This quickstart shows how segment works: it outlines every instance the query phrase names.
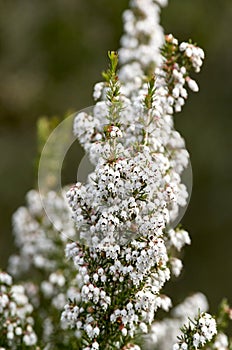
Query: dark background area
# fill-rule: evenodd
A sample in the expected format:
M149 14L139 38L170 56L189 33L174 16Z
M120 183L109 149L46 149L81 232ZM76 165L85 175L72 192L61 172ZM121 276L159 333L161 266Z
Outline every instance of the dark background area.
M107 51L117 49L122 31L121 13L127 6L128 0L109 1L105 0L48 0L44 2L36 0L1 0L0 5L0 189L0 266L5 267L9 254L14 250L11 232L11 215L19 206L24 204L24 197L27 191L36 186L35 158L37 153L36 124L38 117L45 115L51 117L55 115L61 116L69 110L78 110L92 104L91 96L93 84L101 78L101 72L107 65ZM231 44L232 22L232 0L170 0L169 6L162 11L162 22L166 33L172 33L181 40L192 39L205 49L206 59L203 70L197 78L200 85L200 93L196 94L191 93L183 112L176 116L176 127L186 139L187 147L190 152L193 170L194 183L191 201L182 224L190 231L193 242L185 251L185 271L180 280L169 285L167 289L177 301L193 291L201 290L208 296L213 309L223 296L227 296L232 303L232 283L230 279L232 275L232 214L231 210L232 182L231 136L232 126L231 108L232 76L232 48ZM64 182L75 182L77 163L84 153L75 145L66 162Z

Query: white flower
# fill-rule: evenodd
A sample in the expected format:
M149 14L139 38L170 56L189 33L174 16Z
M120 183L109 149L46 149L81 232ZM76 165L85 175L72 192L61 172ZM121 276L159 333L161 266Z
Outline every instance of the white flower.
M35 345L37 341L37 337L34 332L30 332L32 333L25 334L23 337L23 342L26 344L24 345L30 346Z
M127 333L127 328L124 327L122 330L122 335L125 336L126 336L128 332Z
M200 343L200 338L201 338L199 333L195 333L193 336L193 344L195 348L199 348L198 347Z
M148 332L148 328L146 324L143 322L141 322L139 326L143 333L147 333Z
M228 338L226 334L219 332L221 333L218 333L214 342L213 347L216 350L226 350L228 349L229 343Z
M97 82L94 86L94 88L93 97L95 101L99 99L101 98L99 97L101 97L104 86L104 83L102 82L98 83Z
M177 343L173 345L173 350L179 350L180 348L179 343L178 345Z
M177 277L179 276L183 267L183 264L181 260L177 258L173 258L175 257L171 258L170 263L171 261L171 269L173 274Z
M99 344L95 341L92 345L92 350L98 350L99 348Z
M199 90L199 88L195 80L189 78L188 80L187 78L187 82L190 89L194 92L198 92Z
M31 325L35 322L31 316L34 307L29 303L28 298L25 293L25 288L21 285L16 285L12 284L12 277L4 272L0 272L0 312L2 320L0 327L0 334L6 334L6 342L7 348L12 348L13 344L18 344L24 342L27 346L36 345L37 341L37 337Z

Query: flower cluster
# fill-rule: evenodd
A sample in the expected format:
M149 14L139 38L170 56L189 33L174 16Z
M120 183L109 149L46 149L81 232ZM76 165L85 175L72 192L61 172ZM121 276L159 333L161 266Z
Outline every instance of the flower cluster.
M78 329L83 339L83 349L95 349L100 344L110 349L113 343L116 349L133 343L133 338L138 332L147 333L158 308L169 309L171 302L169 298L161 294L161 289L172 273L178 277L182 267L182 261L175 256L185 244L191 244L187 231L172 228L172 223L178 218L179 207L186 205L188 195L187 190L181 179L181 175L188 163L188 153L185 148L184 140L174 128L173 117L174 112L180 111L187 97L186 84L191 88L190 77L191 70L195 70L196 59L185 54L180 48L176 39L169 35L165 38L158 22L159 5L151 0L131 1L131 9L124 12L124 35L121 41L122 47L119 51L119 60L121 67L117 73L117 56L113 53L109 54L111 65L108 71L104 73L105 83L97 83L94 89L94 97L97 101L92 111L82 112L75 117L74 132L96 168L89 176L86 184L78 183L69 190L67 195L79 236L79 242L68 244L66 250L66 256L73 261L82 278L82 287L77 299L66 305L62 317L71 327ZM162 56L159 48L163 45Z
M16 349L20 346L27 347L31 349L40 349L36 347L37 343L37 336L34 331L33 327L34 323L32 316L33 307L29 302L28 297L26 296L24 288L20 285L14 285L12 281L12 277L8 274L4 272L0 272L0 317L1 321L0 326L0 341L1 349Z
M54 192L49 192L43 199L46 207L52 216L53 222L51 222L44 211L39 192L35 190L32 190L27 193L26 200L26 206L18 208L13 217L13 233L15 237L15 244L19 251L19 254L12 255L9 260L9 265L8 269L12 275L17 276L27 271L33 267L37 269L48 271L53 271L59 266L55 255L60 254L60 245L64 245L70 237L74 237L75 233L75 229L71 219L71 215L67 204L65 201L65 197L60 196ZM60 228L60 234L56 232L56 228Z
M200 48L190 43L186 42L182 42L180 46L180 51L183 51L188 58L191 62L196 72L199 72L201 67L203 63L204 55L204 51Z
M232 318L232 312L227 301L223 300L220 305L217 313L213 318L208 312L208 303L206 298L203 294L198 292L187 298L180 304L174 307L171 311L169 317L166 317L159 321L157 320L152 324L150 333L146 337L145 349L155 348L156 350L173 349L188 349L193 350L203 348L207 350L227 350L231 349L231 341L226 333L229 327L229 322Z
M189 319L193 319L198 316L200 310L205 313L208 309L208 303L206 297L201 293L196 293L191 296L186 298L182 303L176 306L172 309L170 313L170 317L167 317L160 321L156 321L152 324L150 333L147 338L147 348L149 349L153 347L158 350L171 349L176 341L176 340L181 334L180 328L181 328L183 324L187 323Z
M162 163L156 165L155 161L156 157L152 156L146 148L132 156L126 155L121 146L120 153L120 157L112 164L102 158L99 161L94 172L89 177L89 182L85 185L78 183L70 189L67 195L71 207L73 211L76 224L81 233L81 238L90 238L89 244L94 245L99 242L103 242L113 244L117 243L121 244L126 237L131 238L137 235L148 237L151 233L155 237L161 235L167 221L169 221L169 214L167 207L171 202L175 200L175 193L169 181L169 177L165 178L166 170Z
M182 329L183 334L180 338L179 342L173 345L173 350L177 350L181 349L186 350L202 349L206 344L212 340L214 336L217 332L215 319L209 314L204 312L199 315L194 321L190 320Z
M64 349L69 347L74 335L70 334L63 324L60 325L60 312L63 308L66 302L67 298L73 298L79 292L79 287L77 273L64 259L64 251L66 243L74 237L76 232L73 223L71 219L70 210L64 197L54 192L50 192L42 198L46 208L53 220L52 223L47 216L42 205L40 194L37 190L32 190L27 193L26 198L27 202L25 207L20 207L13 216L13 233L15 237L15 244L18 250L18 254L12 255L9 259L8 269L15 278L19 281L24 280L21 284L21 288L25 288L25 293L30 300L36 313L35 326L39 327L38 336L42 344L47 344L47 349L53 349L61 343ZM36 279L32 283L29 272L33 272ZM59 227L60 232L56 231Z
M142 76L142 70L149 68L152 69L158 63L160 63L161 58L159 50L163 43L163 30L159 23L160 6L166 5L166 1L162 4L158 2L159 4L151 0L135 0L131 2L131 8L125 11L123 15L124 25L124 34L121 39L121 47L119 51L120 62L124 65L124 74L126 75L126 79L134 77L132 76ZM131 65L131 62L138 62L138 65Z
M229 340L227 335L223 333L218 333L216 337L213 345L213 349L218 350L228 350L229 348Z

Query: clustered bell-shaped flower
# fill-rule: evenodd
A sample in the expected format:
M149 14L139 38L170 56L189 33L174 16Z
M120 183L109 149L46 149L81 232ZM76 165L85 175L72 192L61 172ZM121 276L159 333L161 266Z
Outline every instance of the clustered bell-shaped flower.
M35 190L30 190L26 196L26 206L18 208L13 217L13 234L15 238L15 245L19 250L19 254L15 254L10 257L8 269L13 276L19 276L33 267L49 272L54 271L58 266L58 261L54 258L60 251L59 244L65 244L70 237L74 237L75 233L75 229L71 219L71 214L68 206L64 198L53 191L51 191L44 196L43 200L47 209L52 216L53 222L46 216L41 200L41 194ZM61 234L54 236L55 228L59 228Z
M63 345L63 348L68 347L74 336L65 329L65 325L60 323L60 313L66 303L66 299L76 297L79 291L78 276L78 272L64 260L64 251L66 243L74 237L76 232L71 217L71 212L64 195L51 191L43 196L43 203L53 220L52 223L46 214L41 201L41 195L37 190L32 190L27 193L26 200L26 206L18 209L13 216L13 232L18 253L11 256L8 265L8 270L18 281L24 280L21 285L32 304L37 317L37 327L40 323L38 336L41 343L48 344L46 350L56 348L61 341ZM28 276L29 271L36 274L37 278L36 281L31 282ZM60 232L56 232L59 227Z
M120 62L124 65L124 71L125 71L132 76L134 71L136 74L136 68L142 72L143 68L149 66L153 66L160 62L161 57L160 56L159 49L163 43L163 30L159 23L160 6L166 5L166 3L157 2L157 3L151 0L135 0L131 2L131 8L125 11L123 15L124 25L124 34L121 39L121 47L119 51ZM131 62L135 61L139 63L137 67L134 65L131 66Z
M161 320L157 320L152 324L150 332L146 339L147 343L146 349L150 349L154 346L156 350L172 349L174 344L176 343L176 339L181 335L181 327L188 322L189 319L194 319L198 317L199 311L204 312L208 312L208 303L206 298L203 294L198 292L188 297L180 304L179 304L172 309L169 317L166 317Z
M217 332L216 323L215 319L208 313L204 312L199 315L194 321L189 320L189 322L184 326L182 330L183 334L178 343L173 344L173 350L178 350L182 349L185 350L198 349L202 349L206 344L212 340L214 336Z
M72 259L82 278L82 285L79 302L74 300L66 305L62 317L71 327L78 328L86 342L87 347L82 349L95 349L96 342L102 346L110 344L106 340L121 332L122 338L116 335L114 342L116 348L130 344L138 329L146 334L158 308L169 309L171 302L169 298L161 294L161 289L172 273L177 276L181 273L182 263L172 251L180 251L185 244L191 244L187 231L171 228L172 223L178 216L180 206L185 206L188 195L187 190L181 179L181 175L188 163L188 153L185 148L184 140L174 128L173 113L180 111L187 97L186 85L194 86L189 82L191 69L196 69L196 60L181 51L177 40L170 35L165 38L158 22L159 5L151 0L131 1L131 9L124 13L124 27L125 33L122 39L122 47L119 51L119 60L122 65L117 74L114 54L110 53L111 69L103 75L107 82L96 84L94 91L94 97L97 101L91 112L82 112L75 117L74 132L96 169L89 176L86 184L78 183L69 190L67 195L75 223L79 232L80 242L67 243L66 256ZM160 48L163 43L163 55L160 54ZM91 332L97 327L99 333Z
M22 345L31 349L35 349L37 344L37 336L34 331L33 327L34 323L32 316L33 307L29 302L28 297L26 296L24 287L20 285L14 285L12 279L10 275L4 272L0 272L0 317L1 321L0 326L0 344L2 345L1 349L18 349L18 346Z

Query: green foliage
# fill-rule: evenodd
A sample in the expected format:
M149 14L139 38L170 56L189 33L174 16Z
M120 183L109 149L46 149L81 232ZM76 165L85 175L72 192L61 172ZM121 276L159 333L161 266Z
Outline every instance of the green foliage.
M150 76L152 77L148 78L148 92L146 96L145 97L144 102L145 106L147 109L151 109L152 108L153 100L154 102L155 85L155 78L154 76Z
M120 115L120 111L122 107L121 103L119 99L120 93L120 83L118 79L117 71L118 65L118 57L117 53L113 51L109 51L108 53L108 57L110 61L110 64L108 70L102 73L102 75L106 82L107 90L107 98L109 102L109 105L108 118L111 123L116 126L116 125L119 120Z

